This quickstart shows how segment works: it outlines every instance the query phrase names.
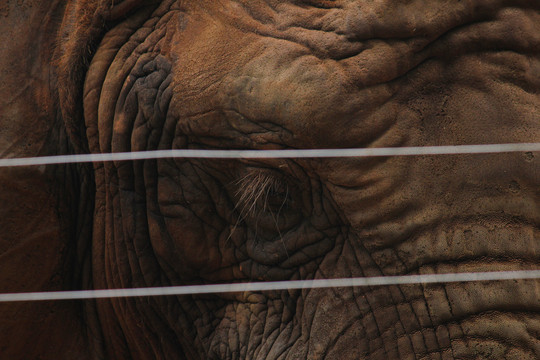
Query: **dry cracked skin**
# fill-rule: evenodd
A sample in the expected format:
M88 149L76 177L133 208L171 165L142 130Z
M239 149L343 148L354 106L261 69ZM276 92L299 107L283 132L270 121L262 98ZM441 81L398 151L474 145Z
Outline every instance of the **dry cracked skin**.
M7 157L177 149L315 149L539 142L540 134L540 3L536 0L122 0L9 0L0 5L0 155ZM92 289L415 274L538 269L540 248L540 167L537 153L362 158L225 160L184 158L0 169L0 288L2 292ZM12 359L271 359L540 359L540 299L537 280L502 281L297 290L205 295L0 304L0 355Z

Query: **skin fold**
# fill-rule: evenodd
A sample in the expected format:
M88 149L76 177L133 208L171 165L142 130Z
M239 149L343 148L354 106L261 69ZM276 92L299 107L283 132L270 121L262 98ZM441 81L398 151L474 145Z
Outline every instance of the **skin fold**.
M300 149L386 147L540 142L540 4L534 0L334 0L126 0L8 1L0 7L0 154L5 158L75 153L102 153L167 149ZM538 153L365 158L223 160L207 159L169 159L0 169L0 290L6 292L94 289L460 272L538 269L540 249L540 173ZM540 296L537 280L506 281L297 290L248 293L0 304L0 355L15 359L282 359L540 359Z

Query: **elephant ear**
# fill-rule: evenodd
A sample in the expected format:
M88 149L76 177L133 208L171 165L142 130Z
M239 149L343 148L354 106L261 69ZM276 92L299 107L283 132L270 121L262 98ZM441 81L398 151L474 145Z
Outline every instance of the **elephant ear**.
M81 214L78 208L81 193L79 170L75 166L52 166L0 168L0 292L48 291L75 288L75 277L80 278L80 266L76 261L77 220ZM57 82L52 71L52 61L56 38L63 15L66 0L2 0L0 7L0 157L5 158L43 156L69 152L70 148L63 122L59 116L56 97ZM80 303L64 302L0 303L0 352L5 359L28 358L55 358L66 353L65 358L85 358L84 336L80 322Z

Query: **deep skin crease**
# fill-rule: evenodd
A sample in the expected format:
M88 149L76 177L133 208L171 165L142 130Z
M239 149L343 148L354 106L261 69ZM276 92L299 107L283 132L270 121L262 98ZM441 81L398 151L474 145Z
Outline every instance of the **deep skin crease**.
M424 146L540 141L540 4L534 0L390 1L324 0L218 0L29 1L0 5L2 39L19 38L2 42L0 65L4 82L0 89L0 153L15 157L64 153L101 153L163 149L266 149ZM0 221L0 281L2 291L34 291L113 288L457 272L537 269L539 264L540 180L538 153L345 159L214 160L168 159L3 170L0 174L2 207ZM537 280L326 289L0 305L0 353L9 358L78 359L532 359L540 358L540 299Z

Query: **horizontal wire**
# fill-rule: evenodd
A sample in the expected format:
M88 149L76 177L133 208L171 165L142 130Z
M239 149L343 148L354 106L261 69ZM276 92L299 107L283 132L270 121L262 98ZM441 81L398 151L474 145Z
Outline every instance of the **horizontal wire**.
M43 292L21 293L12 293L0 294L0 302L61 300L114 298L183 295L222 293L233 293L280 290L349 287L397 285L484 281L496 281L526 279L540 279L540 270L523 270L521 271L479 272L393 276L361 277L353 278L324 279L264 282L220 284L160 287L119 289Z
M483 272L373 277L265 282L161 287L142 288L46 292L14 293L0 294L0 302L59 300L88 299L149 296L186 295L218 293L265 291L295 289L394 285L482 281L495 281L540 278L540 270ZM215 159L294 158L362 157L476 154L540 151L540 143L511 143L503 144L431 146L419 147L336 149L274 150L163 150L99 154L66 155L22 158L0 159L0 167L45 165L52 164L140 160L166 158L211 158Z
M8 158L0 159L0 167L27 166L74 163L139 160L165 158L201 158L224 159L297 158L361 157L406 156L435 155L468 154L504 153L515 152L535 152L540 151L540 143L510 143L504 144L458 145L409 147L373 148L325 149L297 149L275 150L213 150L191 149L163 150L95 154L83 154L17 158Z

